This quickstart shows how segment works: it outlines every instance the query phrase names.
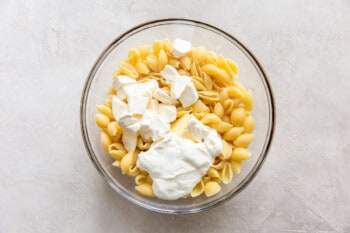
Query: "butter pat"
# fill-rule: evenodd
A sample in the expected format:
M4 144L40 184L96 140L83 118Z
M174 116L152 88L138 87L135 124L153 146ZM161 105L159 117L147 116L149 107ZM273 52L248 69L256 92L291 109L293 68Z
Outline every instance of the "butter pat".
M178 58L184 55L191 50L192 46L191 42L180 39L175 39L172 46L172 53L174 57Z
M128 98L128 109L131 114L143 114L145 111L147 107L150 100L150 97L144 96L133 95L129 95Z
M165 79L166 81L170 82L175 78L173 77L179 76L178 72L177 71L174 67L170 65L166 65L162 71L160 73Z
M176 119L177 110L175 106L173 105L163 104L159 104L158 108L158 112L159 116L165 123L169 123L175 121Z
M187 107L193 104L198 100L199 96L197 91L193 83L191 82L189 83L188 83L181 95L179 99L183 107Z

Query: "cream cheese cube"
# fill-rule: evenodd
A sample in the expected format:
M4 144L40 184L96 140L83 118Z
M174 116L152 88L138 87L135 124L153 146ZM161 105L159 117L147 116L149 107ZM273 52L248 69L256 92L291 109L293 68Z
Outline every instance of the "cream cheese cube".
M122 86L131 84L136 83L136 80L128 76L124 75L118 75L117 77L116 75L115 81L114 79L113 85L115 89L115 90L119 90Z
M185 88L181 95L179 99L183 107L187 107L193 104L198 100L199 96L197 91L193 83L191 81Z
M137 134L136 136L133 134L128 132L124 132L122 137L122 141L126 150L129 152L134 152L136 148L137 142Z
M112 99L112 113L114 117L117 121L121 118L120 117L124 116L128 114L128 107L126 103L118 98L119 97L114 96Z
M134 95L129 95L128 98L128 109L131 114L143 114L145 111L147 107L150 100L150 97Z
M178 99L181 95L185 89L188 84L191 83L191 78L186 76L177 76L173 79L171 89L171 97Z
M180 39L179 40L178 38L174 40L172 47L172 53L174 57L178 58L184 55L191 50L192 46L191 42Z
M135 95L152 97L152 91L155 89L159 88L158 82L155 80L149 80L149 81L141 83L136 83L122 86L117 92L117 96L121 99L123 100L128 98L129 95Z
M132 134L136 136L136 138L138 134L140 129L140 121L132 116L133 115L129 114L122 117L118 120L118 124L124 129L124 132L129 132L127 133Z
M177 71L175 67L174 69L174 67L170 65L166 65L164 69L161 72L160 70L160 74L164 77L166 81L171 82L176 76L180 76L179 75Z
M222 152L222 141L221 137L217 132L216 130L204 125L192 115L191 114L191 118L188 122L188 127L193 137L199 142L204 144L207 150L210 154L212 157L216 157L218 155Z
M164 104L159 104L158 111L159 116L165 123L169 123L174 121L176 120L176 116L177 110L175 106L174 105Z
M140 134L142 138L146 141L157 141L170 131L170 126L160 119L160 117L150 110L146 110L143 116L140 121Z

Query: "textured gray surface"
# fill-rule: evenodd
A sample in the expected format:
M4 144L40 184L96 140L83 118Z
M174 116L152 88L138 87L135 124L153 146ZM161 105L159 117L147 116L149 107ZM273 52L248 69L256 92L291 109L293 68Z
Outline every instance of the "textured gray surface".
M333 0L311 1L194 1L192 7L187 6L189 1L178 0L172 3L165 1L98 1L17 1L1 0L0 5L0 138L0 232L199 232L350 232L350 156L350 114L349 110L350 90L350 1ZM277 122L274 142L268 158L261 171L252 184L235 198L224 205L207 212L192 215L176 216L154 213L135 206L113 192L101 178L89 160L83 146L79 125L79 104L81 92L87 73L100 52L114 38L131 27L148 20L168 17L186 17L204 21L217 26L236 36L253 51L266 69L275 93L277 109Z

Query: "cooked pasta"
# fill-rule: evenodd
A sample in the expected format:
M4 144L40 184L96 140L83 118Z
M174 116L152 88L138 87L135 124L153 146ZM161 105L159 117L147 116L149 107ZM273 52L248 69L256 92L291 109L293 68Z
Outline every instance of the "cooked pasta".
M141 84L155 79L160 88L170 97L172 92L172 82L164 78L160 72L168 65L174 67L179 75L189 76L198 94L198 99L191 105L185 108L181 106L181 102L177 100L173 103L176 109L176 118L171 127L176 128L175 124L189 114L193 114L201 123L215 129L222 139L222 151L214 160L207 172L202 178L185 197L197 197L203 194L209 198L221 191L221 183L226 184L230 183L235 175L240 174L243 162L253 156L247 148L254 139L255 122L251 114L254 104L254 99L252 91L248 90L240 83L236 81L238 71L237 64L221 55L217 56L215 52L206 50L203 46L195 47L182 56L172 56L172 42L168 39L154 41L152 45L145 45L130 49L125 60L118 63L117 69L113 75L113 80L116 80L118 75L127 75ZM138 154L143 151L148 151L153 143L152 139L144 139L138 133L135 137L131 147L126 139L127 135L115 119L112 110L112 97L119 94L120 89L116 90L113 86L108 92L108 96L102 105L95 106L98 112L95 116L96 125L101 128L100 139L103 149L114 159L113 166L120 168L122 173L134 178L136 191L141 194L153 198L155 194L152 187L153 181L150 175L137 166ZM159 99L153 99L147 103L147 109L158 109L159 104L164 103ZM182 132L181 137L197 142L186 127ZM141 115L134 113L133 117L140 119ZM130 148L134 148L131 152Z

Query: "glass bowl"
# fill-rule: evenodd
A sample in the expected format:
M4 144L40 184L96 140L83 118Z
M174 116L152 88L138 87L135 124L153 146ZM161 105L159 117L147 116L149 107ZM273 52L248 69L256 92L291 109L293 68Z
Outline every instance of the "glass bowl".
M275 124L275 111L273 95L265 72L253 54L240 42L232 36L225 32L208 24L192 20L182 19L164 19L145 23L131 29L114 40L101 54L93 66L87 78L81 100L81 129L86 149L96 169L113 189L128 200L147 209L164 213L174 213L178 214L193 213L209 209L219 205L229 200L246 187L256 175L265 159L271 143ZM252 159L242 162L242 170L239 175L235 175L231 183L227 185L221 184L222 189L218 194L208 198L204 195L194 198L184 198L174 201L168 201L146 197L138 193L135 189L134 179L122 174L119 169L112 166L113 160L103 149L100 142L100 130L95 124L96 105L102 104L107 96L106 92L111 87L113 74L117 68L117 63L127 57L129 49L146 44L152 44L154 40L167 38L172 40L179 38L192 42L192 46L203 46L207 49L231 59L237 63L239 70L239 75L236 80L240 82L248 89L252 89L255 99L255 105L252 115L255 120L256 126L254 132L255 138L249 148L252 153Z

